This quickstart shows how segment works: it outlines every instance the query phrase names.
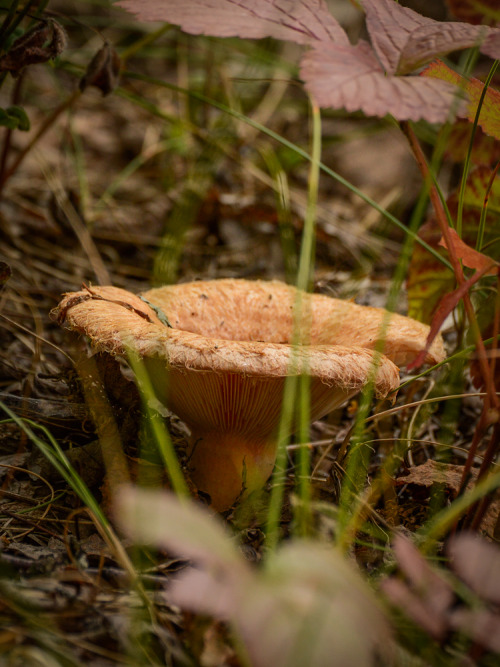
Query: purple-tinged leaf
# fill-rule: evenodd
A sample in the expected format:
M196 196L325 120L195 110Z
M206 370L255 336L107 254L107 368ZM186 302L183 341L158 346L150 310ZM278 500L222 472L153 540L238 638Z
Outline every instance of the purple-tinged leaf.
M402 535L396 535L393 546L394 554L401 570L407 579L411 588L424 598L428 607L433 610L437 615L443 615L453 602L454 594L451 585L434 571L424 557L410 540Z
M467 636L476 644L493 652L500 653L500 615L487 609L470 609L459 608L450 614L450 624L453 629L463 632Z
M324 0L243 0L140 0L121 0L116 4L136 15L140 21L164 21L179 25L185 32L220 37L262 38L267 37L295 42L301 44L312 44L322 41L331 41L341 43L348 43L347 35L331 14Z
M232 568L216 571L198 571L191 568L181 573L169 587L166 595L168 602L195 612L207 614L232 622L247 651L249 662L254 667L324 667L342 667L346 665L370 665L376 663L375 655L379 655L381 664L390 664L391 631L384 613L372 591L353 566L339 551L312 541L292 540L268 557L265 568L261 570L246 568L244 576L234 576Z
M416 120L424 119L433 123L443 122L448 119L458 88L452 85L427 85L428 79L421 77L406 77L386 76L374 52L367 42L360 40L357 45L323 43L316 46L305 54L301 63L301 76L309 93L320 107L344 108L350 112L360 110L368 115L381 117L390 114L399 120Z
M483 42L480 47L480 51L485 55L495 60L500 58L500 29L490 29Z
M410 9L399 4L393 0L361 0L366 13L367 26L374 48L388 74L406 74L439 56L449 52L479 45L482 52L493 58L498 58L500 54L500 31L483 26L477 26L466 23L452 22L441 22L425 17Z
M461 533L451 539L448 545L448 550L451 560L451 566L455 571L479 597L496 604L500 604L500 548L473 533Z
M407 615L436 639L442 639L445 635L448 628L447 614L454 600L453 589L449 583L430 567L427 561L409 539L401 535L396 535L393 546L394 554L401 571L406 578L405 582L391 577L382 582L381 589L392 603L404 610Z
M401 610L418 625L434 638L440 640L444 638L448 629L448 624L446 616L438 614L429 609L424 600L423 600L413 593L404 582L394 578L388 578L383 581L380 586L382 591L390 602Z
M245 570L245 564L219 518L193 502L182 502L171 493L124 487L117 496L116 505L116 516L122 530L137 543L146 544L170 551L179 557L193 560L205 566L224 570L228 569L234 571L235 575L241 570Z

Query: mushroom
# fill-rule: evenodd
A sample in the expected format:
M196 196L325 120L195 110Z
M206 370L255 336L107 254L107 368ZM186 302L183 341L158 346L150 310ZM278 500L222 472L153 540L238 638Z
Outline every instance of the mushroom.
M191 430L189 468L191 479L199 490L209 495L212 506L219 511L229 508L239 497L263 486L271 473L276 459L277 437L285 379L288 375L306 373L310 376L310 407L312 420L317 420L359 392L368 381L373 379L375 395L381 399L397 388L399 381L398 367L388 357L400 363L406 362L424 347L428 327L403 316L391 314L385 332L384 355L374 353L382 322L390 315L382 309L369 308L319 295L303 295L307 316L302 325L308 337L308 345L292 345L294 304L298 291L278 281L255 281L223 279L161 287L148 291L140 297L120 288L104 286L66 294L57 309L58 319L72 329L87 334L94 349L124 356L131 349L143 360L158 398L185 422ZM427 361L433 363L445 357L441 341L437 339L427 355Z

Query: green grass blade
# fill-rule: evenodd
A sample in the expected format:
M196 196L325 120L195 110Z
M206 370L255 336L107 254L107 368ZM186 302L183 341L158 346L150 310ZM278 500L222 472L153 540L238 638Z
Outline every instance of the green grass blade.
M128 355L128 360L136 378L145 411L148 424L165 467L167 473L171 481L173 489L179 498L185 498L190 495L188 487L186 482L168 431L163 421L152 407L157 400L149 377L146 368L140 359L130 351Z

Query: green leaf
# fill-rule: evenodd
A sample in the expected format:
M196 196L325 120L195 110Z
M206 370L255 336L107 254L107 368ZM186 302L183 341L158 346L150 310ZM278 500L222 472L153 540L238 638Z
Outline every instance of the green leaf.
M30 121L28 116L23 108L19 106L15 105L7 108L7 114L13 119L17 120L17 129L24 131L30 131Z
M8 114L6 110L0 108L0 126L2 126L12 130L17 128L17 121Z
M0 108L0 126L2 126L12 130L18 129L22 131L28 131L30 128L30 122L26 113L22 107L16 106L11 106L6 109Z

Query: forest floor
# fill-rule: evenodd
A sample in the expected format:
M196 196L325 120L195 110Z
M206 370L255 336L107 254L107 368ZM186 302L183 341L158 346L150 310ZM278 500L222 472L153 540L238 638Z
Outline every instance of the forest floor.
M9 80L0 93L8 100L19 98L31 119L31 132L3 134L4 167L12 164L53 111L75 96L2 186L0 206L0 260L7 277L0 291L0 401L42 439L47 428L95 496L105 506L104 466L96 433L76 369L76 361L87 354L87 342L59 326L51 315L63 293L80 289L81 285L112 284L138 294L161 281L158 259L175 220L182 220L165 274L176 281L229 277L289 280L297 257L284 255L280 229L287 214L294 252L299 248L307 196L308 165L250 127L176 92L124 74L116 91L105 97L95 87L74 95L79 72L99 45L99 38L68 22L71 50L65 67L35 66L19 80ZM173 557L157 562L142 554L141 580L156 608L156 626L143 614L141 600L83 504L20 425L3 415L0 431L0 665L54 664L131 665L140 664L239 665L223 626L182 612L168 605L160 590L183 563ZM384 306L402 239L375 210L329 178L320 180L313 289L318 292L374 306ZM257 60L249 67L236 46L214 46L212 40L188 38L173 30L126 68L183 86L210 73L217 81L203 83L208 96L225 86L229 99L249 86L247 112L290 141L307 149L310 142L307 100L278 68L272 86L279 105L258 93L268 86L269 67ZM323 161L403 220L408 216L420 188L418 172L401 133L388 123L326 113L323 122ZM437 432L450 443L443 494L456 494L468 442L481 407L478 399L470 398L462 405L458 428L444 435L442 419L432 410L418 421L418 444L396 473L392 493L378 509L379 526L414 531L428 513ZM359 407L355 399L311 427L312 491L316 502L336 503L341 472L337 458ZM132 382L122 375L119 362L100 356L97 362L132 470L137 465L142 432L140 400ZM225 519L239 535L247 560L257 563L262 556L266 488L261 506L249 517L231 513ZM402 411L376 421L371 433L374 442L373 471L411 417ZM97 11L98 22L120 51L133 30L118 10ZM279 210L272 177L264 167L277 157L287 166L285 213ZM384 557L373 542L356 545L356 558L368 572ZM173 415L168 424L182 461L187 436L187 428ZM427 379L398 395L401 406L427 394L432 389ZM288 492L281 516L282 536L290 533L291 501ZM482 529L493 535L499 510L493 504ZM84 23L94 14L79 14L76 3L58 3ZM318 532L328 535L332 528L327 517L318 515ZM294 469L292 441L287 491L293 488ZM286 47L278 56L293 63L293 49ZM253 67L258 84L244 82ZM397 309L406 312L404 292Z

